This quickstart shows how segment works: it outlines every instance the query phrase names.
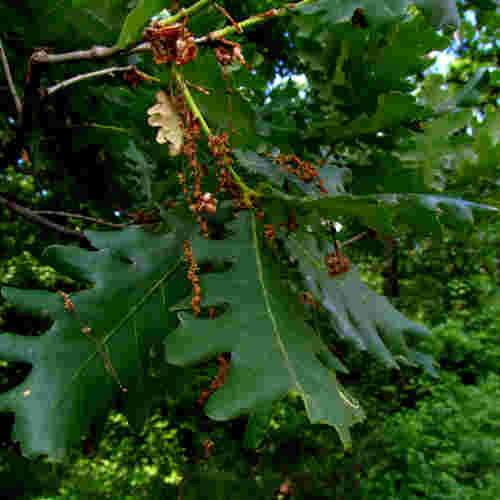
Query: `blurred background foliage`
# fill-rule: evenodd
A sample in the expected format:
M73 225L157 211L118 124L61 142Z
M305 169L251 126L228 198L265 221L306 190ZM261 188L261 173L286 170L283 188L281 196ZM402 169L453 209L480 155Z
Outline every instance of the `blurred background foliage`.
M70 459L58 465L24 459L10 437L12 416L0 415L0 498L129 499L141 498L224 499L266 498L327 499L500 499L500 377L499 222L479 222L471 231L446 231L441 240L419 239L410 230L400 232L390 253L382 242L368 240L352 249L364 277L378 291L393 289L392 300L403 312L433 327L433 336L426 341L441 366L441 379L433 380L415 369L387 372L372 359L341 343L336 347L353 368L341 381L361 400L370 418L355 428L353 452L344 452L333 430L308 424L301 404L291 397L274 406L269 428L256 451L244 448L245 419L222 424L210 421L194 402L216 373L215 362L191 370L190 382L173 368L165 378L160 362L157 368L158 390L154 411L141 433L131 429L119 412L112 412L104 428L94 429ZM4 80L0 85L0 193L36 210L62 210L125 223L127 211L156 209L175 190L175 161L165 157L155 143L141 139L150 135L144 116L154 97L154 88L129 89L117 78L102 80L99 85L79 85L46 101L28 138L29 157L21 157L16 146L15 110ZM361 73L354 88L347 83L352 74L339 63L347 49L336 45L339 32L346 41L347 23L331 34L285 18L249 31L244 53L258 74L235 71L231 76L243 90L241 105L234 106L234 128L245 127L237 112L250 102L257 119L258 139L246 135L264 151L271 145L309 157L321 147L324 155L348 162L354 173L354 191L371 193L381 179L412 184L404 149L394 156L394 141L409 139L392 134L380 138L370 133L372 124L354 120L362 112L377 116L376 101L360 92ZM401 84L415 89L417 99L434 109L459 99L468 116L459 126L467 129L467 140L450 144L437 140L443 133L433 121L419 136L433 160L453 155L452 161L431 163L429 182L473 200L498 203L498 112L500 82L498 30L500 14L497 1L458 1L461 23L457 34L426 45L423 20L416 16L396 42L402 61L414 66L403 43L410 36L422 36L422 55L438 43L437 62L399 70L417 75ZM27 60L33 48L43 46L67 50L114 42L124 17L135 2L53 2L1 0L0 32L18 87L22 89ZM39 258L44 247L61 240L61 236L31 224L0 206L0 284L71 291L80 285L44 265ZM0 329L35 336L47 325L0 302ZM224 5L237 20L276 5L271 0L225 1ZM0 392L17 384L28 373L29 367L0 360ZM375 56L380 96L394 87L394 68L384 68ZM225 22L216 11L193 20L194 31ZM69 65L53 65L40 84L65 78ZM349 31L351 47L362 62L364 48L357 32ZM343 220L345 239L363 229L353 221ZM153 75L158 72L143 55L130 58ZM91 63L79 62L70 67L76 73L95 69ZM68 225L88 229L100 226L69 218ZM408 125L419 129L425 117L417 115ZM394 126L386 115L382 128Z

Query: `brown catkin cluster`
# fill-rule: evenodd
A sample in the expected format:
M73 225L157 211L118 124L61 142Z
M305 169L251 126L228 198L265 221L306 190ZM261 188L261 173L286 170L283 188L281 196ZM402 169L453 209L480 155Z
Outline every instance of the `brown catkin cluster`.
M238 62L244 66L246 66L246 61L243 55L241 47L239 43L220 38L215 41L216 47L214 48L214 52L217 60L223 67L231 64L234 62Z
M316 167L310 162L306 160L302 160L295 155L279 155L273 158L276 163L286 169L290 173L306 183L316 182L321 192L326 194L328 192L324 185L323 180L319 177L319 173Z
M264 236L268 241L272 242L275 240L276 234L275 230L272 224L265 224L264 227Z
M217 192L225 192L229 193L233 201L233 207L237 210L247 208L242 199L242 195L240 189L231 176L230 169L234 165L234 160L229 143L229 135L225 132L219 135L213 135L209 137L208 144L211 153L216 163L218 182Z
M192 285L193 291L193 296L191 302L192 309L195 316L199 316L201 312L201 292L200 279L198 275L199 268L194 257L190 243L187 241L185 241L183 246L185 259L189 266L188 272L187 276Z
M64 304L64 308L67 312L74 313L76 309L75 310L75 306L70 297L69 294L66 293L62 291L58 291L57 294L62 297Z
M347 256L343 255L340 250L340 246L338 241L336 239L335 244L335 252L330 253L325 256L325 264L327 268L330 277L335 277L346 272L350 270L350 262Z
M230 365L230 361L227 360L224 355L220 355L217 359L218 366L218 370L216 375L212 381L209 388L202 391L198 399L197 403L201 406L203 406L211 395L219 388L224 385L229 369Z
M198 148L198 143L201 133L201 129L200 124L191 111L187 109L184 101L179 96L178 100L183 120L183 131L184 141L182 149L182 154L187 158L192 178L192 191L191 193L187 183L186 176L182 173L178 173L178 179L189 207L192 212L197 215L197 221L200 226L200 231L205 237L209 238L209 232L208 223L203 214L214 215L217 209L217 199L210 193L203 193L202 186L202 179L207 173L207 167L199 162L197 154Z
M288 231L292 232L296 232L297 231L299 226L298 227L297 219L296 215L293 213L291 214L289 214L287 220L287 225Z
M299 299L302 304L305 305L309 306L315 309L319 309L320 304L316 301L311 293L307 291L306 291L299 294Z
M196 58L197 52L197 47L193 36L184 24L178 23L166 26L162 26L159 22L155 22L144 31L144 40L150 42L154 59L156 64L161 64L175 62L176 65L184 65Z

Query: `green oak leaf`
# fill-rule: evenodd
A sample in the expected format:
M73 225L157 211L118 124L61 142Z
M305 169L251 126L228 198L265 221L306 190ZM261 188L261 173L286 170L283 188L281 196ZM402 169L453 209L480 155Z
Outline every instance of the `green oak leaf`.
M363 9L368 21L377 23L386 22L402 15L410 3L408 0L342 0L338 1L322 0L317 1L303 6L299 10L304 14L322 14L321 18L323 23L334 24L341 22L350 20L356 9Z
M430 108L437 114L455 112L459 106L468 106L478 104L480 100L480 87L487 78L488 73L486 68L480 68L476 72L468 81L465 85L456 86L456 88L445 82L444 76L439 74L428 75L419 94L419 100L424 104Z
M439 176L443 168L461 160L464 154L469 150L470 142L469 137L456 137L455 133L467 127L472 120L472 112L468 110L457 110L459 111L442 115L435 119L424 124L421 132L413 134L411 143L402 147L399 156L404 163L420 170L427 188L432 188L439 184Z
M81 49L83 44L94 44L105 45L114 43L127 12L128 0L59 0L55 2L51 0L25 0L22 5L12 4L2 8L2 14L6 13L0 21L0 27L9 32L12 28L12 10L23 13L24 17L21 25L16 25L15 29L23 30L25 46L41 46L48 44L60 43L67 51L72 47Z
M125 20L119 37L116 45L121 48L125 48L136 41L140 40L144 28L148 23L150 18L156 13L160 12L165 6L165 2L162 0L139 0L137 5L128 15Z
M442 50L449 44L449 40L435 31L420 14L406 19L402 22L395 21L384 28L370 27L365 30L354 28L351 23L341 23L326 28L317 23L313 33L297 36L298 54L308 70L309 85L317 92L323 102L324 119L315 120L319 123L327 121L333 133L342 133L345 127L348 136L358 129L363 133L370 133L374 126L392 127L407 119L416 108L415 99L407 95L414 87L410 77L423 71L434 62L426 55L433 50ZM320 135L322 127L317 125L317 130L313 130L313 135ZM376 116L376 123L371 123L370 118ZM349 122L353 122L353 128L351 132ZM320 41L310 41L319 37ZM330 137L328 129L325 137ZM344 116L339 117L339 110Z
M217 133L224 129L230 129L234 131L231 137L231 141L233 146L254 145L256 138L255 113L251 101L242 95L237 85L233 85L235 77L231 71L224 76L212 51L201 48L195 60L183 67L183 74L188 82L194 84L193 91L193 96L207 120ZM201 87L205 92L197 91L196 86ZM232 87L231 93L227 90Z
M363 283L356 269L352 267L348 272L333 278L329 276L325 261L326 254L334 249L320 250L316 240L312 235L303 232L290 234L285 243L290 253L297 261L305 283L309 290L329 314L331 324L338 335L351 341L358 349L370 352L391 368L398 368L397 360L411 364L415 363L416 355L408 345L406 335L421 336L429 334L425 328L409 320L396 310L384 296L380 296Z
M303 6L300 9L303 14L323 14L323 22L334 24L345 21L350 20L355 10L359 8L363 10L369 23L382 23L387 22L404 14L409 5L413 3L417 5L430 19L434 26L459 26L460 22L457 6L455 0L415 0L414 2L407 0L342 0L338 1L322 0L317 1Z
M297 312L299 303L281 282L277 265L262 248L258 234L262 229L258 227L254 215L244 211L230 226L231 236L224 241L208 241L198 236L192 243L193 253L198 263L209 261L221 261L232 264L228 271L202 275L202 284L204 306L226 306L226 310L214 319L196 317L189 311L179 313L180 327L166 338L166 354L168 362L177 365L189 365L225 352L231 352L231 365L227 381L210 399L206 407L207 414L213 419L224 420L246 413L251 413L284 396L290 391L295 391L302 397L310 422L334 425L345 446L350 444L350 427L363 418L363 413L358 404L347 395L336 379L335 370L345 370L338 360L333 356L312 328L308 326Z
M72 294L70 298L75 307L75 313L65 310L63 298L59 294L37 290L2 289L5 299L24 311L53 320L51 328L39 337L27 337L6 333L0 334L0 359L32 364L32 371L22 383L0 396L0 411L15 412L14 440L20 442L24 455L31 457L43 454L54 460L62 459L94 422L105 417L120 390L118 382L128 390L122 396L129 420L141 422L148 404L146 394L148 387L148 360L151 347L160 343L168 332L176 326L176 316L167 309L179 300L188 289L185 282L181 256L182 239L176 234L152 234L137 227L115 232L86 232L87 237L99 251L91 252L74 247L53 246L47 249L46 256L62 273L93 284L92 288ZM86 335L82 328L90 328Z
M362 114L349 123L339 125L337 120L320 122L314 126L318 129L318 134L325 134L325 130L330 140L345 140L349 138L356 138L360 136L372 134L395 127L406 121L414 121L422 114L423 109L415 103L415 99L411 96L400 93L393 92L388 94L382 94L378 96L377 107L373 115Z
M440 236L445 226L457 229L474 222L474 210L486 212L499 212L495 207L451 197L432 194L406 193L390 193L384 194L360 196L342 195L307 201L304 205L308 208L316 208L329 216L342 215L359 217L369 226L379 231L383 234L391 234L395 224L403 224L413 228L422 234L429 233Z

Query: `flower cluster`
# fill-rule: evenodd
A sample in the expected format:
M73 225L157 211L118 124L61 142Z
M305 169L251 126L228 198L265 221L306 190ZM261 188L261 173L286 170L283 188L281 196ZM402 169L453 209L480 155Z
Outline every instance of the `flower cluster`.
M66 293L62 291L58 291L57 294L62 297L62 298L64 302L64 308L67 312L74 313L75 311L75 306L70 297L69 294Z
M217 169L218 184L217 191L229 193L233 201L233 207L237 210L243 209L247 207L242 198L242 194L240 189L231 176L230 169L233 165L234 161L229 143L229 135L225 132L219 135L213 135L209 137L208 144L210 151L216 163Z
M265 224L264 227L264 236L267 240L271 242L275 240L276 234L275 230L272 224Z
M325 256L325 264L327 268L330 277L335 277L341 274L348 272L350 268L350 261L347 256L346 256L341 253L339 241L335 240L335 252L330 253Z
M181 110L183 135L184 139L182 150L182 154L187 158L189 167L191 171L192 183L192 188L191 193L187 183L186 176L182 173L178 173L178 179L189 207L192 212L197 215L197 222L199 223L201 232L205 237L209 237L208 223L206 219L202 214L212 215L216 213L218 200L212 194L207 192L203 193L202 186L202 179L207 173L207 167L199 162L197 154L198 148L198 141L201 134L201 129L200 124L192 112L188 110L183 100L179 96L179 102L178 106Z
M162 26L159 22L155 22L144 31L144 39L150 42L154 59L157 64L168 63L174 62L178 65L183 65L195 59L197 52L197 47L194 38L184 24L178 23L166 26Z
M309 183L316 182L321 192L326 193L328 192L324 185L323 180L319 177L319 173L316 167L310 162L306 160L302 160L295 155L279 155L273 159L277 164L285 168L290 174L294 175L304 182Z
M201 312L201 292L200 279L198 275L199 267L194 257L190 243L187 241L185 241L183 246L185 259L189 266L188 272L187 276L192 285L193 291L193 296L191 302L192 309L195 316L199 316Z
M223 67L231 64L234 62L239 62L241 65L246 66L246 61L242 52L241 47L239 43L227 40L223 38L216 39L216 45L214 49L214 52L217 60Z
M218 366L218 370L215 378L211 381L210 388L202 391L197 401L200 406L203 406L211 395L219 388L224 385L229 369L230 365L230 361L226 359L225 355L220 355L217 359Z

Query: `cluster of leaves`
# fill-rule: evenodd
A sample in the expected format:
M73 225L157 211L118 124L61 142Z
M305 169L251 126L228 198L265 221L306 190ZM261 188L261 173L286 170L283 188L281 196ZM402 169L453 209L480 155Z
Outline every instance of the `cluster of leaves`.
M350 445L350 428L364 417L361 405L344 390L336 375L349 371L326 342L346 338L393 368L421 365L433 374L432 359L416 350L414 337L425 334L425 329L408 320L362 282L354 267L333 274L328 266L333 256L332 237L322 224L353 218L383 238L399 227L411 227L421 233L441 234L444 226L457 227L474 221L473 210L494 210L490 206L446 195L441 177L451 170L466 179L472 168L480 168L489 183L488 202L495 202L491 154L499 152L493 118L488 117L474 142L463 130L471 121L470 113L457 109L464 99L451 98L445 110L437 109L428 89L417 86L417 76L432 63L425 54L445 47L450 40L436 31L436 26L456 21L454 2L425 2L435 26L407 2L329 2L308 0L248 19L248 26L291 13L290 33L298 59L296 66L305 72L309 87L302 102L309 117L296 113L292 126L303 159L295 162L308 172L277 164L278 155L262 155L278 145L283 153L291 150L290 137L261 111L266 102L261 81L236 63L246 59L215 31L225 20L214 7L206 17L193 15L209 2L200 1L178 15L163 14L152 24L168 37L186 31L175 24L184 18L193 34L208 35L194 60L174 59L166 68L154 65L147 55L134 56L162 86L171 86L169 108L149 123L163 128L159 137L190 159L187 167L152 141L145 115L157 113L152 86L133 89L105 84L71 91L69 115L59 117L57 99L47 101L45 133L56 125L64 130L54 138L32 132L31 158L40 180L51 179L40 167L59 152L81 155L96 170L108 164L117 165L101 188L89 187L89 201L109 196L110 203L155 210L159 225L85 234L95 252L55 245L44 254L58 270L86 285L84 290L71 294L4 288L4 297L21 310L49 320L53 326L38 338L6 333L0 334L0 355L4 360L31 364L31 373L18 385L0 397L0 410L16 414L14 437L26 455L61 459L95 421L100 421L118 401L130 421L140 426L150 405L151 353L164 342L166 362L184 367L228 352L231 360L228 378L206 405L207 414L219 421L250 413L249 441L254 427L268 420L271 404L290 393L300 397L310 421L333 425L346 446ZM98 38L94 31L84 32L87 20L97 17L93 30L109 18L99 42L117 41L122 50L139 41L142 29L158 6L140 1L129 14L121 1L102 6L80 1L77 9L62 4L56 8L69 17L42 42L57 45L79 24L75 45ZM201 310L193 310L181 253L187 239L192 250L192 272L200 270ZM52 8L44 2L24 6L36 20L51 19ZM30 26L18 21L10 39L30 43ZM209 45L232 47L232 65L223 65ZM199 214L218 189L220 202L210 217ZM89 171L69 172L75 192L89 175ZM231 131L231 143L238 151L214 148L228 143L213 131ZM301 292L307 292L314 311L309 315L298 301ZM114 178L125 172L118 195L111 192ZM246 60L259 66L258 52L250 48ZM238 33L238 25L231 24L224 33ZM46 76L63 78L56 67ZM5 19L23 15L8 9ZM175 183L178 173L185 180L180 189ZM126 194L131 186L139 187L132 198ZM98 125L88 111L108 123ZM193 226L193 210L203 235ZM208 135L208 144L199 138L200 130ZM186 40L174 39L176 49ZM370 165L370 175L359 174ZM309 125L298 131L300 121Z
M500 384L498 376L492 373L476 386L461 386L455 377L446 376L446 381L432 390L432 396L418 406L418 410L403 412L388 420L378 436L388 456L386 461L382 460L366 472L366 480L361 482L362 498L402 498L414 499L418 498L467 499L477 498L494 499L500 492L497 469L500 462L498 437L498 406L494 403L499 394Z

